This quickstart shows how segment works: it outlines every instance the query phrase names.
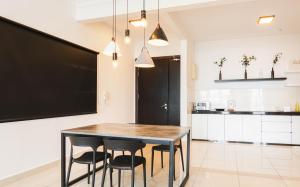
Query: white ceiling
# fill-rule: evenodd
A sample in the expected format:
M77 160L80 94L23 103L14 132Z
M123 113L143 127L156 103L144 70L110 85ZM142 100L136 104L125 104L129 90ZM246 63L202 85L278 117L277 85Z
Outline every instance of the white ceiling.
M255 1L231 4L202 8L174 12L169 14L176 23L186 34L190 38L196 40L214 40L234 38L268 35L296 33L300 33L300 0L257 0ZM256 20L261 16L272 15L276 15L274 22L270 25L257 25Z
M197 8L187 7L172 9L161 9L161 24L167 35L178 37L178 39L186 38L194 40L202 40L200 41L214 40L229 39L247 37L273 35L281 34L300 33L300 0L235 0L231 1L227 0L225 4L215 3L207 4L204 6L197 6ZM147 16L148 21L147 36L153 31L156 25L156 12L150 11ZM260 16L273 15L277 15L273 23L269 25L257 25L256 21ZM118 17L118 31L123 34L127 20L123 14ZM142 38L143 29L133 29L132 33L138 40ZM130 18L139 17L139 13L131 13ZM101 20L111 26L111 19Z

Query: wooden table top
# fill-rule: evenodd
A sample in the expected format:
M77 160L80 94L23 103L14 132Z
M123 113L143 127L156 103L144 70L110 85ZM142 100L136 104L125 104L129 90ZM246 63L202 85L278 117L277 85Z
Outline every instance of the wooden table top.
M62 133L69 134L92 135L105 137L128 138L140 139L145 140L149 140L172 141L176 141L184 136L189 133L189 128L186 127L172 126L154 125L128 124L97 124L88 126L65 130L62 131Z

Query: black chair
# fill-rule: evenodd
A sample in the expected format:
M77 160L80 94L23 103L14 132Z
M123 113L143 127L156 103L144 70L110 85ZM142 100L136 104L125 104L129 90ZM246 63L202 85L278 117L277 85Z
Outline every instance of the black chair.
M142 156L137 156L135 155L137 151L145 147L146 145L147 144L137 141L136 141L114 140L104 139L104 143L105 157L105 159L107 154L108 156L108 150L112 150L112 157L109 163L106 162L106 158L104 161L104 169L102 178L102 182L101 186L103 187L104 185L105 177L107 168L109 168L111 174L113 169L117 169L118 171L118 186L120 187L121 183L121 170L130 170L132 171L131 180L131 186L134 187L135 175L135 167L140 166L138 165L143 165L143 167L144 187L146 187L146 159ZM123 153L122 155L114 157L114 151L122 151ZM131 155L126 155L125 156L124 151L129 151ZM111 179L112 181L112 176Z
M161 153L161 168L163 168L163 153L165 152L169 152L170 148L170 146L168 145L157 145L152 147L151 164L151 177L153 177L153 173L154 157L154 151L160 151ZM183 156L182 143L180 139L179 144L175 144L174 147L174 154L176 154L178 148L180 150L182 166L183 172L184 170L184 163ZM174 181L175 179L175 158L174 160Z
M102 146L103 144L103 140L97 137L85 136L70 136L71 148L70 155L70 159L67 176L67 182L66 186L69 186L69 182L71 170L73 163L86 164L88 165L88 184L90 184L90 167L91 163L93 165L92 178L92 186L94 187L95 183L95 181L96 163L111 158L110 154L105 155L105 153L103 152L99 152L97 151L98 147ZM83 153L82 155L76 158L73 157L73 149L74 145L76 147L88 147L92 148L92 151Z

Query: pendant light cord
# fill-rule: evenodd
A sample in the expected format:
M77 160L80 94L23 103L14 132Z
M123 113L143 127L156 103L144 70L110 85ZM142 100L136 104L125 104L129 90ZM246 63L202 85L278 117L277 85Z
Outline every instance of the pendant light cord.
M160 15L160 5L159 0L158 1L158 23L159 25Z
M128 17L129 19L128 14L128 0L127 1L127 31L129 26L128 25L129 20Z
M114 24L113 28L114 26L114 31L115 45L115 54L117 49L116 48L117 44L116 43L116 0L112 0L114 1L113 5L114 3L114 17L113 15L114 19Z
M145 10L145 0L143 0L143 10Z

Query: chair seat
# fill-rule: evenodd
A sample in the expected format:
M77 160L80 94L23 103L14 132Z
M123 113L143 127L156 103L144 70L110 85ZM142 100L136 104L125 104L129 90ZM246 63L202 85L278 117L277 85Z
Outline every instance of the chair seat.
M152 149L157 151L161 151L168 152L170 151L170 146L168 145L156 145L158 146L153 146ZM176 152L178 148L178 145L175 145L174 148L174 152Z
M122 156L118 156L113 159L110 164L111 167L116 169L131 170L132 160L131 156L129 155L120 155ZM139 156L135 156L135 160L134 163L135 163L134 167L138 166L146 162L146 159L143 157Z
M77 158L74 158L74 162L86 164L91 164L93 161L93 153L92 151L90 152L86 152ZM103 152L96 152L96 163L104 160L105 158L105 153ZM110 156L112 155L108 153L108 158L112 157Z

